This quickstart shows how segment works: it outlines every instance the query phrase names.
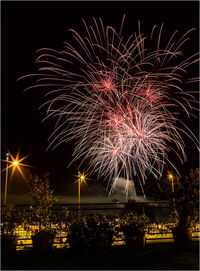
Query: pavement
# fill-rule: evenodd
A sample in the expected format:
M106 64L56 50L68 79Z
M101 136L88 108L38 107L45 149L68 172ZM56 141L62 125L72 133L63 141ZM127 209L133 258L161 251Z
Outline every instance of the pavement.
M86 270L84 269L91 270L199 270L199 241L193 241L188 249L177 250L172 242L166 243L147 243L144 249L137 251L135 251L128 249L124 246L114 246L108 249L103 250L83 251L79 251L73 252L68 249L56 249L41 255L35 253L31 250L18 251L12 256L2 259L1 260L1 270Z

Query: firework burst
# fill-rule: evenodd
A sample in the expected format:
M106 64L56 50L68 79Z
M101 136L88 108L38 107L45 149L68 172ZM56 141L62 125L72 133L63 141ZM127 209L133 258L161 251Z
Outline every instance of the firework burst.
M180 39L176 39L177 31L174 32L164 47L160 48L163 24L157 32L155 25L149 38L141 34L140 23L138 27L138 33L134 33L126 39L122 35L124 15L119 32L110 26L105 27L102 20L94 20L93 26L89 26L84 22L86 35L82 36L74 30L70 30L74 39L73 44L65 43L62 52L45 48L38 50L39 55L35 61L39 66L37 74L28 75L36 78L36 83L27 89L43 87L47 89L47 102L42 105L46 107L46 115L44 119L56 117L57 121L54 130L51 135L49 147L55 148L60 144L75 139L76 143L72 162L80 158L90 160L91 171L98 171L99 175L112 180L122 176L129 180L137 175L144 184L147 174L151 173L156 177L161 176L164 165L167 160L170 164L167 154L173 150L182 162L185 158L184 143L180 134L185 133L197 144L197 140L190 130L181 130L179 126L180 116L184 111L189 117L195 107L195 100L192 93L182 91L183 80L188 68L199 60L197 53L187 59L181 60L182 53L181 48L188 39L192 29L185 33ZM190 78L187 82L195 82L198 78ZM169 147L171 142L174 147Z

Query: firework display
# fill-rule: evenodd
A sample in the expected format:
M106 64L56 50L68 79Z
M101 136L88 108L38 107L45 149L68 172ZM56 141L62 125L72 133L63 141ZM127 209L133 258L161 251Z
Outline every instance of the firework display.
M197 139L181 119L181 115L192 116L193 109L199 108L192 92L182 90L183 83L197 82L197 78L186 79L187 72L191 65L199 61L198 54L194 54L187 59L183 59L182 47L189 39L190 34L194 29L188 31L180 37L178 31L174 31L167 42L162 42L163 27L154 26L149 36L142 35L139 22L138 25L138 33L134 33L127 38L123 37L124 15L119 31L110 26L104 26L102 19L93 19L93 25L88 25L84 20L85 33L80 34L72 29L73 39L72 44L65 42L62 52L46 48L38 50L39 55L36 60L39 73L28 75L35 78L36 83L26 89L37 88L46 88L46 94L47 102L41 106L46 107L46 115L44 119L52 118L56 120L55 127L49 138L50 142L49 147L54 148L61 144L75 139L76 143L71 164L76 160L86 160L90 161L90 172L97 172L106 179L115 180L121 176L128 180L132 180L136 174L143 186L148 174L152 174L156 177L161 176L165 163L171 163L167 156L170 151L174 152L182 162L186 159L182 135L185 134L198 145ZM176 169L175 165L171 165Z

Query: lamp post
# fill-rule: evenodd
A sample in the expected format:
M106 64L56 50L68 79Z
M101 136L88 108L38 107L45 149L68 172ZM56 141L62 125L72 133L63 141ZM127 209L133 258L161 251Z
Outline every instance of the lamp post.
M86 172L81 173L78 169L78 175L75 176L79 178L77 179L72 183L74 183L78 182L78 211L79 217L80 219L81 210L80 206L81 190L81 184L84 183L87 185L86 180L88 180L90 179L85 176L89 175L84 173Z
M84 182L86 185L86 178L87 174L86 176L83 171L82 175L80 171L78 171L78 179L74 182L78 182L78 210L79 216L80 218L81 211L80 206L81 190L81 184Z
M4 205L6 205L7 201L7 192L8 178L8 165L9 157L9 153L6 153L6 162L7 160L6 165L6 176L5 185L4 200Z
M172 197L174 212L175 210L175 204L174 191L174 177L172 173L169 173L168 175L168 179L171 180L172 187L173 199Z
M11 153L6 153L6 159L0 159L5 162L6 162L6 168L2 170L1 171L1 172L6 171L5 187L4 196L4 205L8 204L7 203L7 198L8 182L8 178L9 168L13 167L12 168L12 171L11 176L11 178L14 172L17 168L23 178L25 179L25 177L20 167L21 166L26 166L31 167L25 164L20 163L29 156L28 155L20 159L19 158L19 152L18 152L16 157L14 158ZM11 157L11 160L8 159Z
M78 180L78 205L79 215L80 213L80 190L81 182L80 184L81 180L81 174L79 170L78 175L79 179Z

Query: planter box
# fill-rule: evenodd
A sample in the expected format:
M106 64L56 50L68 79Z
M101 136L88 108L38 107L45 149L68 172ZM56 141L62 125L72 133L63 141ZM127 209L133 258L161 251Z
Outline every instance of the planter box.
M1 246L2 256L5 257L14 255L16 251L16 247L17 239L15 237L7 235L2 235L1 238Z
M32 235L33 249L34 251L40 253L46 252L51 250L52 248L52 244L54 239L54 235L50 234L46 234L42 235L39 233L37 234L33 236Z
M173 236L175 245L177 248L184 248L190 245L190 244L192 240L192 229L190 228L176 227L172 229Z
M143 249L145 246L145 232L143 231L139 231L138 235L132 236L126 236L125 238L126 246L131 249L136 249L134 250Z

